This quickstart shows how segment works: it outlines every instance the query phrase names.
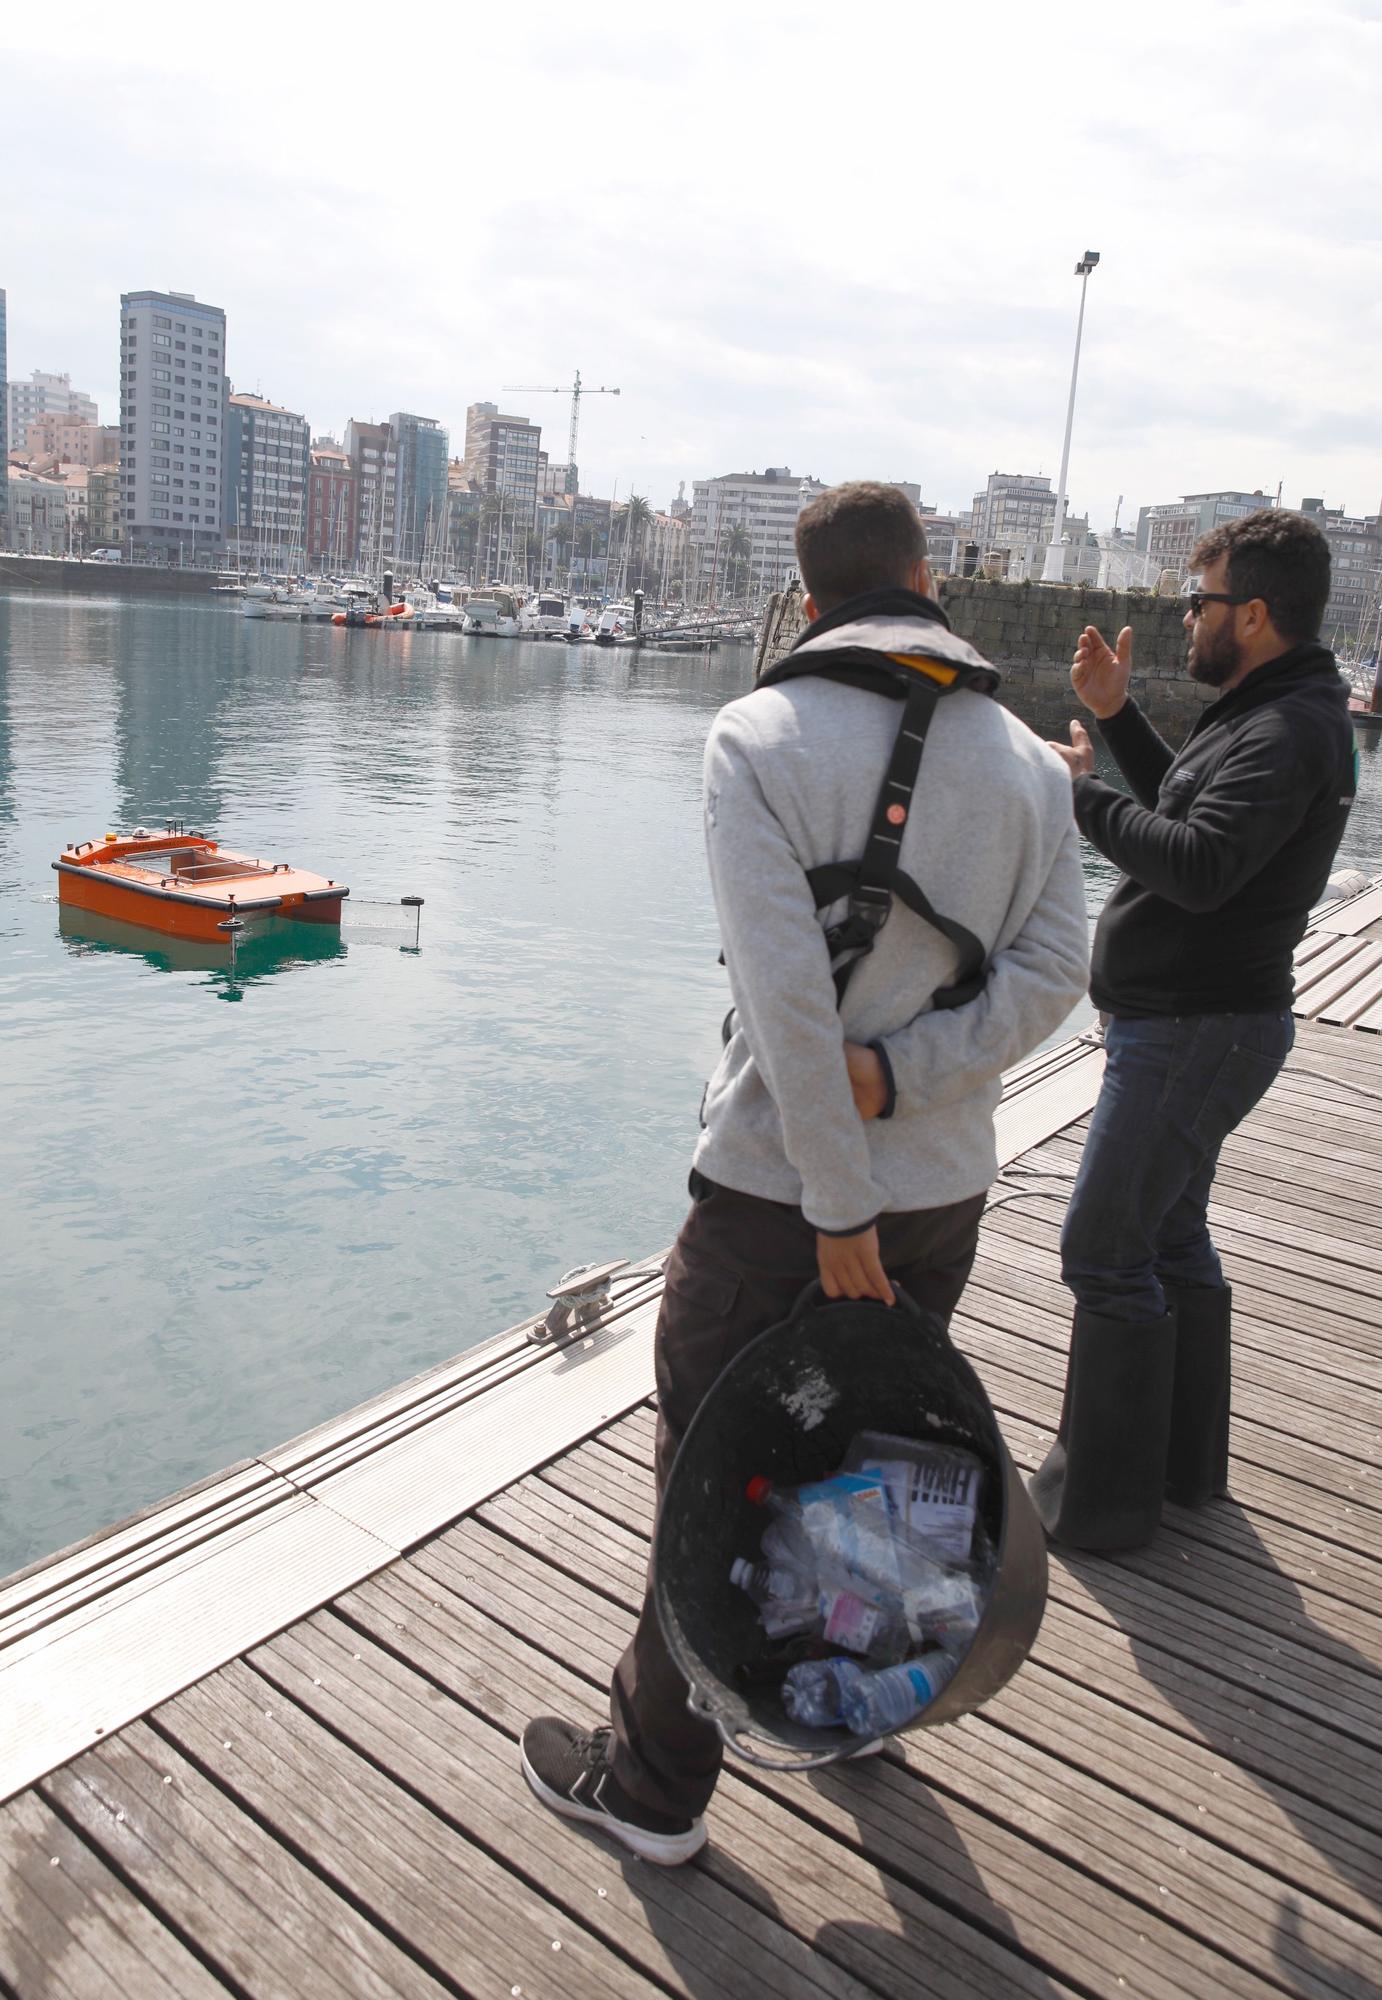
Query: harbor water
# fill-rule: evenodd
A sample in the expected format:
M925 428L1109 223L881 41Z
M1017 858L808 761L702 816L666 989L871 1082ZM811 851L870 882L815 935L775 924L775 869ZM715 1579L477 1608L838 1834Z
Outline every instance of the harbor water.
M0 1576L235 1460L251 1456L542 1308L546 1289L571 1265L662 1249L679 1225L702 1080L715 1062L726 991L701 851L700 754L711 715L752 681L747 646L703 658L245 620L231 603L0 597L0 1172L4 1186L0 1378ZM288 860L351 885L343 932L251 936L236 959L59 915L51 862L66 842L173 816L270 860ZM1382 871L1382 764L1364 743L1362 789L1341 859ZM425 898L418 950L398 898ZM1089 858L1091 909L1111 878Z

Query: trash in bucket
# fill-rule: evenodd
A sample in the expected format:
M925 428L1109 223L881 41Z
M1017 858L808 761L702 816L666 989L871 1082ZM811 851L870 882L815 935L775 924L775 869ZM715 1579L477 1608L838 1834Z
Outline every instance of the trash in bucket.
M670 1651L690 1684L692 1706L716 1724L729 1749L753 1762L800 1769L852 1753L863 1736L954 1719L990 1698L1022 1664L1039 1628L1046 1592L1045 1540L976 1374L951 1343L944 1322L902 1298L894 1309L872 1301L827 1303L814 1286L787 1321L763 1334L724 1371L687 1431L663 1495L655 1546L654 1597Z

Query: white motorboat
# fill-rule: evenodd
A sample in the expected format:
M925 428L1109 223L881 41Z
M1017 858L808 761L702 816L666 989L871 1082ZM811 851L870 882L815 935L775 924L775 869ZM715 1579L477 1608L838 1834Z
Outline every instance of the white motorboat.
M301 621L312 616L318 593L294 579L284 578L262 578L247 587L241 602L241 612L245 617Z
M553 639L565 637L568 627L568 613L565 599L559 594L549 591L537 591L528 596L519 613L520 636L528 638Z
M634 605L630 602L622 601L605 606L594 633L595 643L602 645L632 644L637 635Z
M466 619L464 629L467 633L478 636L516 637L520 631L517 600L514 591L502 586L491 586L471 593L466 601Z

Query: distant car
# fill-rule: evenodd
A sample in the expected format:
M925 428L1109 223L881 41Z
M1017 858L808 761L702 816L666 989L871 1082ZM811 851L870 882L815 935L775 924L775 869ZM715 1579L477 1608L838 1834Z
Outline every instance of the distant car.
M89 559L93 561L111 563L120 563L124 557L121 549L114 547L104 547L91 551Z

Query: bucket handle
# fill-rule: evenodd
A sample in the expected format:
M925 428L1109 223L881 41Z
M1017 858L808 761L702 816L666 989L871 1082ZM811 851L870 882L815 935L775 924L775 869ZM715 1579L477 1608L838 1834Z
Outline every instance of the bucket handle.
M730 1727L699 1698L693 1687L688 1694L687 1707L699 1720L711 1724L717 1729L726 1748L742 1759L761 1769L779 1772L806 1771L830 1765L857 1745L847 1745L835 1742L820 1753L786 1759L777 1759L750 1748L744 1734Z
M864 1302L845 1299L833 1300L827 1298L819 1278L814 1278L805 1286L786 1318L793 1320L809 1310L858 1304ZM890 1278L897 1308L919 1321L923 1318L921 1308L900 1283Z
M717 1720L717 1727L726 1746L742 1759L763 1770L782 1773L803 1772L825 1767L852 1753L859 1745L853 1742L834 1742L821 1753L782 1759L769 1756L751 1748L738 1733Z

